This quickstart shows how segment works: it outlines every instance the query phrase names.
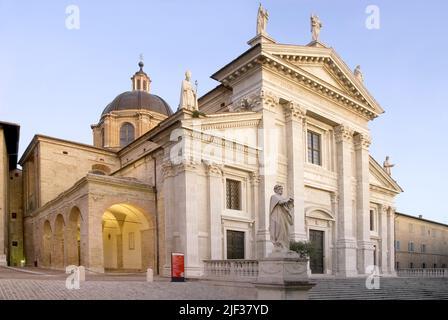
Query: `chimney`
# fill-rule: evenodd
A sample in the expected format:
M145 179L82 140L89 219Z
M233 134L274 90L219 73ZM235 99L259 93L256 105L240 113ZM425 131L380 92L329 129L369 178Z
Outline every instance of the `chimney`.
M419 215L419 219L422 219L424 217L421 215Z

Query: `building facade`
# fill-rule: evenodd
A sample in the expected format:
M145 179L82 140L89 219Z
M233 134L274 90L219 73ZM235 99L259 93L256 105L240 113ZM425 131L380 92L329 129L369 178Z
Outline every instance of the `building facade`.
M23 259L23 233L21 229L21 207L20 198L21 192L16 188L20 188L21 182L21 178L20 171L16 170L20 126L10 123L0 122L0 266L4 266L8 264L8 257L10 257L12 264L19 262Z
M312 273L351 276L366 274L369 267L377 265L383 275L394 275L394 197L402 190L390 175L369 154L371 139L368 124L384 111L366 89L359 68L353 73L334 50L316 39L307 45L288 45L278 43L261 30L249 43L250 48L211 76L220 84L198 100L198 109L180 106L174 114L163 99L150 92L151 79L143 70L143 62L132 78L132 90L118 95L103 111L97 124L92 125L93 146L40 135L35 136L19 161L23 169L20 197L23 207L26 264L56 268L80 264L93 271L154 269L160 274L169 275L171 252L184 253L186 277L202 276L205 260L258 259L268 256L272 250L269 233L269 200L276 184L282 185L287 196L294 198L294 223L290 235L292 240L311 240L316 248L310 262ZM188 76L181 88L190 88Z
M396 269L421 268L447 268L448 264L448 225L425 219L422 216L416 217L397 212L395 218L395 231Z

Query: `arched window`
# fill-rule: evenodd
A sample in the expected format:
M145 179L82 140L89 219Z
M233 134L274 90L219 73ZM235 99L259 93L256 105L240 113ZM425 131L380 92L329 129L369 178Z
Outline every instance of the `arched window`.
M134 126L131 124L126 122L126 123L123 124L120 129L120 146L123 147L124 147L130 143L134 140Z

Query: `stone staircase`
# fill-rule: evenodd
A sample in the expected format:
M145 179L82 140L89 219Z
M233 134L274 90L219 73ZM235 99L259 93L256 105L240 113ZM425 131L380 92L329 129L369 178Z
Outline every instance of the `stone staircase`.
M309 300L435 300L448 300L448 278L380 278L380 286L379 290L366 288L366 278L350 278L348 279L314 279L311 281L317 284L309 293Z

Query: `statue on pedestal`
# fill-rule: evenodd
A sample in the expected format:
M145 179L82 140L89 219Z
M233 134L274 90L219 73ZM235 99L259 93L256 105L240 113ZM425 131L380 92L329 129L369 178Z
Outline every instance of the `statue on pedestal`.
M360 65L359 65L355 68L354 73L355 77L362 82L364 81L363 73L362 73Z
M197 93L195 89L194 90L193 85L191 82L191 73L190 71L186 71L185 76L186 76L185 80L182 81L181 93L180 98L179 109L185 109L193 111L198 110L198 106Z
M261 3L260 3L258 11L257 22L257 27L256 34L258 35L262 34L266 34L266 27L269 16L267 10L262 7Z
M389 161L389 156L386 156L386 158L383 164L383 166L384 170L388 173L387 174L391 175L391 168L395 166L395 164L391 164Z
M312 40L315 41L319 41L319 39L320 31L323 26L318 16L316 15L312 15L311 18L311 24Z
M269 228L270 234L270 238L274 245L274 251L289 252L290 236L290 227L293 223L293 214L294 200L291 198L286 198L282 197L283 191L283 187L279 185L275 185L274 190L275 194L271 196L270 203L270 224Z

